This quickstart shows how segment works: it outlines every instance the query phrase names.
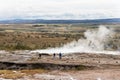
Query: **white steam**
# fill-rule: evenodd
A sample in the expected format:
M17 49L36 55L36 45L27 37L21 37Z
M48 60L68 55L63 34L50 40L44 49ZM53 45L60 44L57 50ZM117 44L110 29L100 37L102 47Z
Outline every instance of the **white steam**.
M47 53L61 53L59 52L64 53L84 53L82 52L87 53L99 53L114 54L118 54L117 52L115 53L112 51L106 50L108 49L112 48L111 47L109 44L114 35L114 31L111 29L104 26L99 26L99 28L97 29L88 30L84 33L85 39L79 39L78 41L74 41L63 46L62 47L52 48L45 49L32 51L32 52Z

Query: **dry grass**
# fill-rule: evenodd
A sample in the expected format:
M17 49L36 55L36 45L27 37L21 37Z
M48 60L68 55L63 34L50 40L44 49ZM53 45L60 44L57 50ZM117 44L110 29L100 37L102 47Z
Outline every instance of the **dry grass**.
M8 79L15 79L20 78L26 75L26 74L14 71L10 70L0 70L0 77L2 77Z
M0 50L24 50L28 49L26 50L40 49L44 49L50 47L57 47L62 46L62 45L72 41L75 40L77 40L81 38L84 38L83 33L84 32L88 29L94 29L98 27L98 25L90 24L75 24L71 25L67 24L8 24L4 25L6 24L1 24L0 27ZM118 25L111 25L112 28L113 26L117 31L117 32L120 32L120 30L119 25L120 27L119 23ZM120 37L119 33L116 36L116 37L119 41ZM110 25L106 25L109 26L110 26Z
M0 77L7 79L16 79L21 78L25 76L32 75L39 73L43 73L48 71L47 70L37 69L33 70L23 70L19 71L7 70L0 70Z
M57 47L62 45L73 40L72 38L66 39L63 37L61 37L63 36L59 34L58 33L59 37L55 37L56 34L49 34L45 33L47 34L38 33L34 33L30 32L32 33L26 33L28 32L24 33L20 32L21 33L13 32L0 32L0 49L3 50L25 50L38 49L42 49L50 47ZM41 36L43 37L40 37Z
M34 70L21 70L21 73L26 73L24 74L32 75L37 73L41 73L48 72L47 70L40 69L36 69Z

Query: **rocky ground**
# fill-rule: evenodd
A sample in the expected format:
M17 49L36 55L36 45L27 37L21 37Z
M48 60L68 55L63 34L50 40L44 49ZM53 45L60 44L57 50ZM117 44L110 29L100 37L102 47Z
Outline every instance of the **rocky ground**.
M55 58L53 58L53 54L45 54L40 57L42 58L39 58L38 53L32 53L29 51L11 51L13 52L0 51L0 61L3 62L9 62L13 64L14 63L29 63L29 65L35 63L40 64L39 67L41 64L42 63L46 63L44 67L49 67L50 66L53 67L54 68L49 68L53 70L49 70L45 71L39 73L39 69L38 71L33 73L33 74L23 72L22 70L11 70L10 72L6 73L6 70L4 73L0 71L0 80L120 80L120 55L102 54L97 54L83 53L67 54L63 54L63 56L61 60L60 60L58 55L57 54ZM81 66L79 70L78 67L73 67L78 69L68 68L72 65L82 65L82 68ZM67 68L63 69L65 70L61 70L61 68L56 68L54 67L53 66L57 66L62 67L60 66L61 64L63 68L66 64L67 66ZM13 76L10 74L15 74L16 77L10 77ZM56 65L51 66L52 63ZM8 67L12 65L5 64L9 66ZM48 65L46 65L46 64L50 64L49 66ZM18 75L21 77L17 77ZM31 66L34 67L34 65ZM19 67L18 69L20 69ZM6 76L7 74L7 78ZM9 74L9 78L8 76ZM2 67L2 64L1 65ZM15 67L15 64L14 65ZM28 71L29 73L29 70Z
M22 63L45 63L60 64L64 64L81 65L79 64L84 65L97 66L108 65L112 65L110 66L115 65L113 66L117 65L120 65L120 55L118 54L119 55L106 54L102 54L86 53L82 53L66 54L62 54L62 59L59 59L59 55L57 53L54 59L53 56L53 54L42 54L40 59L39 54L40 53L31 53L31 51L27 50L24 51L8 51L10 52L4 51L0 51L0 61L3 62L7 62Z
M41 74L37 74L33 75L33 79L37 80L41 79L42 80L120 80L120 76L119 78L120 74L120 69L112 69L110 70L94 70L80 71L71 71L65 72L57 71L53 71L46 74L46 73Z

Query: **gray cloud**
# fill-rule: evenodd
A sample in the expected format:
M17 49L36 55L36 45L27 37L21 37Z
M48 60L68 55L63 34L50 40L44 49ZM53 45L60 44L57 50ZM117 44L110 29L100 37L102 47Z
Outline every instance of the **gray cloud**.
M120 1L118 0L0 0L0 19L4 19L19 18L36 18L53 19L75 19L98 18L105 18L116 17L120 17ZM70 15L65 15L68 14Z

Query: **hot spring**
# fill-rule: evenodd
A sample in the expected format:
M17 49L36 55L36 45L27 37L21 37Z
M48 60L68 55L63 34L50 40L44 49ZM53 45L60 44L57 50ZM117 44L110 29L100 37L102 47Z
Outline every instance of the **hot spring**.
M84 32L84 35L85 39L80 39L77 41L73 41L60 47L51 48L36 50L31 51L31 53L49 53L47 54L56 53L60 53L60 52L65 54L68 53L96 53L111 54L118 54L120 53L118 49L120 48L115 44L114 45L113 39L115 34L116 34L114 30L113 28L112 30L112 28L101 25L101 26L98 27L98 29L86 30L88 31ZM117 46L117 49L115 50L113 50L113 46Z

